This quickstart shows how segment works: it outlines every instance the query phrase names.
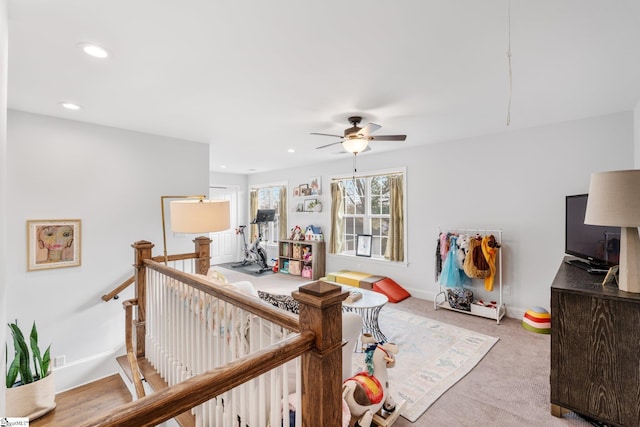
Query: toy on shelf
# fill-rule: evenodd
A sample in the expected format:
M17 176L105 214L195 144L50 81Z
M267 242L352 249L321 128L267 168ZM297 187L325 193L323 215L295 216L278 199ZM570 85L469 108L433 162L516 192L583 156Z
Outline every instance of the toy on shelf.
M296 226L292 228L291 233L290 240L295 240L300 241L305 240L305 236L302 234L302 230L300 226L296 225Z
M312 257L313 255L311 251L311 247L307 246L304 246L302 249L302 257L301 257L305 262L306 263L311 263L312 261Z
M322 241L324 240L322 231L321 227L312 225L308 225L306 228L305 233L305 240L316 241Z

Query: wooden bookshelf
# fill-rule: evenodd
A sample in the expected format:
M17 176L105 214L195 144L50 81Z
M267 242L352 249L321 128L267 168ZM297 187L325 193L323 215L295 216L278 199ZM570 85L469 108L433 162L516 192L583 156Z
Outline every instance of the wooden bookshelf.
M278 244L278 262L279 272L286 274L299 275L309 278L311 280L317 280L325 275L325 241L293 240L281 240Z

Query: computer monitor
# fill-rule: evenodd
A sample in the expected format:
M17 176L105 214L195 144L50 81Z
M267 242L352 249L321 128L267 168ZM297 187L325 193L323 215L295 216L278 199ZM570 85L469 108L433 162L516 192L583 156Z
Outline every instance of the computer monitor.
M275 209L259 209L257 212L256 217L253 222L254 223L259 223L270 222L274 221L275 217Z

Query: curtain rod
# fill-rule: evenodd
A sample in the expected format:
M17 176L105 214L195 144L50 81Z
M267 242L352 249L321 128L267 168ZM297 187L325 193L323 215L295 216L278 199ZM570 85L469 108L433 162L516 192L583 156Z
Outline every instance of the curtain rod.
M398 176L403 175L406 173L402 171L397 171L395 172L380 173L370 174L366 174L356 175L355 178L365 178L381 176ZM351 180L355 177L351 176L343 176L345 177L341 177L333 178L332 177L331 182L335 182L347 180L351 179Z

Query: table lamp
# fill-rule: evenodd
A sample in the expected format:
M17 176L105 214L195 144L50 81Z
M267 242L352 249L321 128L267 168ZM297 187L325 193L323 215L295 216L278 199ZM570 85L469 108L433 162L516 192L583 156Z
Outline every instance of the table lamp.
M591 178L584 224L611 226L621 226L619 267L619 289L627 292L640 293L640 238L638 230L640 223L640 169L592 173Z
M166 245L166 236L164 206L164 199L171 198L187 199L189 200L171 201L170 206L171 228L174 233L206 233L222 231L226 230L230 228L230 212L228 200L204 200L205 195L199 196L161 196L164 252L165 265L168 260Z

